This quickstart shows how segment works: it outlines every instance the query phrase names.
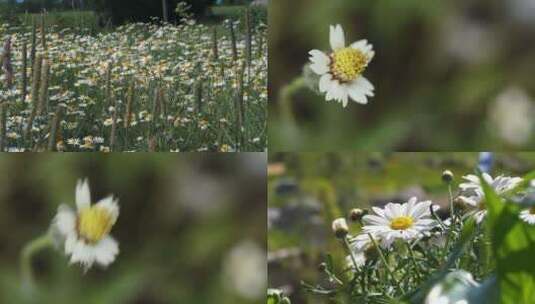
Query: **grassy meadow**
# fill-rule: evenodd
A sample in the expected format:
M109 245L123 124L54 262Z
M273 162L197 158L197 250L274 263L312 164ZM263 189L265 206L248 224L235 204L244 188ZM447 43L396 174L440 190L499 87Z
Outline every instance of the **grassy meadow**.
M132 23L95 33L94 26L96 21L92 15L84 13L87 19L71 20L72 15L55 13L51 16L20 16L18 24L0 24L0 39L4 46L3 56L4 67L0 77L1 127L0 148L5 151L195 151L264 151L267 144L266 128L267 84L267 26L240 10L244 18L224 20L217 24L204 25L191 20L179 25L155 23Z

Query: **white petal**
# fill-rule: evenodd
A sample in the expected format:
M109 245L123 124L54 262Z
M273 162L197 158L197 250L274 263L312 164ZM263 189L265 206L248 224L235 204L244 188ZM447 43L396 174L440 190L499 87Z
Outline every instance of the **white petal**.
M368 103L367 97L363 94L362 94L360 90L356 90L352 89L354 90L349 90L349 95L351 98L351 99L360 104L362 104L364 105Z
M117 218L119 214L119 209L118 200L113 198L111 195L101 200L95 205L108 211L108 212L112 217L112 222L115 223Z
M311 68L313 72L319 75L323 75L329 72L330 69L328 65L327 64L317 63L312 63L311 65L310 63L310 68Z
M76 245L78 241L76 234L71 234L67 236L65 242L65 252L67 255L71 255L74 251Z
M396 217L396 216L393 212L390 206L393 204L391 203L387 203L384 208L384 212L385 216L389 219L392 219Z
M358 84L363 90L365 95L372 97L374 96L374 88L373 84L364 77L360 76L360 77L356 79L356 81Z
M361 39L363 40L360 40L351 44L351 48L357 49L358 50L365 51L366 49L367 44L367 40L365 39Z
M352 44L351 43L351 48L356 49L360 51L364 54L365 54L369 62L372 60L375 54L375 52L373 50L373 46L370 44L368 44L367 40L363 39L365 40L360 40Z
M349 94L348 94L347 90L344 89L342 92L342 94L340 98L341 101L344 108L347 106L349 98Z
M401 205L397 203L390 203L386 206L390 205L390 208L394 217L399 217L403 215L401 211Z
M329 65L331 61L328 55L318 50L311 50L309 53L310 57L310 61L314 63L319 63L325 65Z
M61 204L58 209L58 212L54 220L54 223L60 233L64 236L74 233L76 233L76 214L71 208L66 205Z
M376 207L371 207L372 210L378 215L382 217L385 217L386 219L386 216L383 210L383 209Z
M95 261L96 257L94 248L83 241L82 240L78 240L73 247L72 253L70 261L71 264L79 263L79 264L83 265L86 270L92 266Z
M335 26L330 26L330 44L332 49L335 50L340 49L345 47L345 39L343 30L340 24Z
M96 262L101 265L106 267L114 261L116 257L119 252L118 242L111 237L107 236L98 243L96 244L95 249Z
M368 225L389 225L389 221L386 219L385 218L374 215L366 215L362 218L364 223Z
M424 201L426 202L421 202L417 204L416 205L413 210L412 209L411 216L416 219L417 219L423 216L430 215L430 211L429 206L430 208L431 202L429 201Z
M90 207L91 202L90 191L88 182L87 178L83 180L78 180L76 187L76 197L75 197L78 210L79 210Z
M341 100L340 96L341 96L342 87L338 81L336 80L332 80L331 83L330 87L328 89L326 97L327 101L335 99L334 100L340 101Z
M320 79L319 84L319 91L323 93L328 91L331 85L332 79L332 75L327 73L328 74L324 74Z

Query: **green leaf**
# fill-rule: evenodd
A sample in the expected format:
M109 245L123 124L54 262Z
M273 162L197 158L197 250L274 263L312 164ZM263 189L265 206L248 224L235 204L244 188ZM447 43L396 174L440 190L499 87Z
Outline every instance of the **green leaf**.
M520 207L512 202L506 202L499 198L493 189L480 177L485 194L488 211L487 220L488 228L491 233L493 244L493 249L496 260L498 286L500 291L499 302L507 304L526 303L535 303L535 263L532 262L535 255L535 227L527 224L519 219Z
M434 274L424 283L417 289L410 292L405 296L403 300L410 300L411 303L422 303L425 297L429 291L434 285L443 280L453 267L455 269L455 262L463 255L468 244L473 238L476 231L475 226L476 228L474 218L467 220L461 232L461 236L453 248L446 262L439 271Z

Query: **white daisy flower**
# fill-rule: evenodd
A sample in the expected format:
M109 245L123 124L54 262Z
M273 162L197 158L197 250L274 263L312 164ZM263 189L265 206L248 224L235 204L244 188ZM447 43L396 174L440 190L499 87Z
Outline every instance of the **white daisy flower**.
M521 220L531 225L535 225L535 207L531 207L531 208L521 211L519 216Z
M111 264L119 252L118 242L109 235L112 227L115 223L119 214L119 210L118 201L111 196L106 197L95 204L91 206L91 201L89 185L87 180L79 180L76 187L76 204L77 210L75 211L66 205L62 205L58 208L58 212L53 223L56 229L65 241L64 248L66 255L70 256L70 264L80 263L87 270L95 263L105 267Z
M347 106L349 98L360 104L368 104L367 96L374 97L374 87L362 74L375 54L372 45L368 44L367 40L360 40L346 47L343 29L340 25L330 26L330 43L332 51L329 55L319 50L312 50L309 52L311 64L310 66L313 72L321 76L319 83L319 91L326 94L326 101L335 100L342 103L344 108Z
M398 239L409 241L423 237L425 232L429 231L438 224L435 220L430 218L431 214L430 207L433 205L431 201L418 202L416 197L412 197L407 203L402 204L388 203L384 209L372 207L372 209L376 215L367 215L363 217L363 221L364 225L362 229L364 233L368 233L380 241L383 247L389 248L394 241ZM438 206L433 206L434 209L438 209Z
M462 177L466 182L460 184L461 194L458 198L465 204L475 209L468 213L468 215L474 216L477 223L481 223L487 214L484 191L479 177L475 175L467 175ZM484 172L482 176L488 185L495 191L497 195L501 195L508 191L513 189L522 182L522 178L518 177L513 177L499 176L495 178Z
M483 173L482 176L485 181L491 186L498 195L502 194L508 191L513 189L517 186L522 182L522 178L518 177L509 177L501 175L495 178L486 173ZM480 179L477 175L467 175L462 177L467 181L458 185L462 191L467 191L472 190L479 191L483 192Z
M364 265L366 261L366 251L372 247L373 245L368 235L366 234L360 234L355 237L349 238L349 248L353 253L357 267L360 267ZM354 269L355 267L351 256L349 254L346 258L346 264L348 268Z

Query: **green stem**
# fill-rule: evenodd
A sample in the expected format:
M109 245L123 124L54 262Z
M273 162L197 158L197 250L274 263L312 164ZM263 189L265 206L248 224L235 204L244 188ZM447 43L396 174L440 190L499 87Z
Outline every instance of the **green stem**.
M355 258L353 250L352 251L347 237L346 235L344 238L343 238L346 249L349 251L352 262L355 268L355 272L357 271L358 267L358 265Z
M376 241L370 233L368 233L368 235L373 244L375 248L378 252L382 261L384 264L387 271L391 278L391 279L398 289L401 294L404 295L403 289L402 289L400 284L396 279L393 272L390 268L384 255L381 249L378 245Z
M299 90L305 86L305 81L303 77L299 77L294 79L291 83L287 85L281 90L280 97L280 104L279 104L282 117L289 123L294 124L295 122L295 118L293 114L292 107L292 98L295 93Z
M409 243L407 242L406 241L406 245L408 249L410 257L414 267L415 267L416 273L418 277L418 278L421 282L422 276L420 268L417 263L415 257L414 252L411 247Z
M449 197L450 207L451 226L452 227L454 227L454 218L455 214L454 209L453 196L452 192L451 183L449 183L448 186Z
M325 269L325 273L333 280L338 284L341 286L343 286L344 285L342 281L333 273L331 272L327 269Z
M33 269L32 268L32 257L37 253L42 250L52 246L53 244L51 234L47 233L35 239L26 244L22 251L21 250L20 265L21 277L23 286L27 286L29 289L33 289L35 285Z

